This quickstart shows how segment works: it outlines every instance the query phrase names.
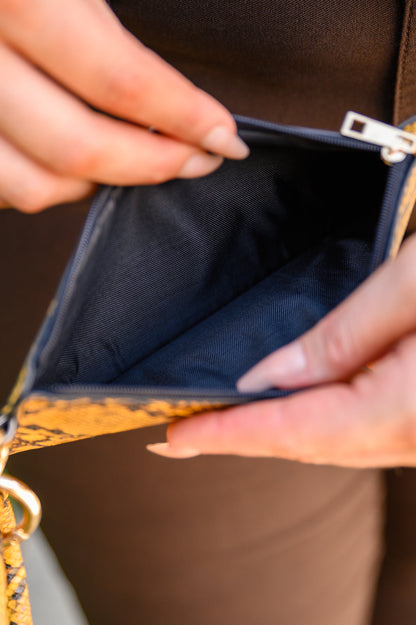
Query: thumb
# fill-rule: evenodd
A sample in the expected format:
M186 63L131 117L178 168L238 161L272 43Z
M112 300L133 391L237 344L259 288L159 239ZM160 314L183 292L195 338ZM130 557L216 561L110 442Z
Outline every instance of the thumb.
M259 392L275 386L285 388L303 387L319 383L343 379L354 373L367 363L381 355L400 338L416 328L416 234L408 239L396 260L385 263L343 302L303 336L266 357L239 379L237 389L242 392Z

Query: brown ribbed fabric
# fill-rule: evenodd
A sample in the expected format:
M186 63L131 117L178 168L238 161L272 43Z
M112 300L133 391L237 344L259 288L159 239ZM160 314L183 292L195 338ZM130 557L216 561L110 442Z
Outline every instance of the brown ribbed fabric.
M137 623L160 625L368 625L381 552L382 492L379 472L305 466L282 461L233 458L200 458L182 462L156 458L144 451L145 442L163 440L163 428L154 428L21 455L13 463L41 496L45 508L44 527L81 598L91 624ZM389 122L393 116L396 70L401 39L401 68L408 64L402 23L408 24L411 12L396 0L316 0L312 2L288 0L114 0L111 4L127 27L201 86L220 98L232 111L277 121L337 129L345 111L350 108ZM8 387L48 300L79 225L74 207L31 218L0 211L0 254L8 275L2 278L13 289L0 310L2 334L2 385ZM399 75L396 117L411 109L413 81ZM391 605L388 584L383 587L384 604L379 604L378 617Z
M352 109L385 121L392 120L394 87L402 21L403 3L396 0L369 0L362 2L349 0L226 0L112 0L111 4L125 24L143 41L180 69L195 82L218 97L234 112L251 115L280 122L338 129L346 110Z

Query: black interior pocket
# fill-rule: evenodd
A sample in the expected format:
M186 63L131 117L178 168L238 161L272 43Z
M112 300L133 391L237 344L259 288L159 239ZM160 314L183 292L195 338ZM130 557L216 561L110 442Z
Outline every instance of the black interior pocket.
M234 387L236 379L257 360L305 331L356 287L368 274L374 235L385 186L386 170L377 153L341 149L280 136L271 143L258 137L251 145L251 156L245 162L226 162L218 172L200 180L177 180L153 187L138 187L123 189L117 207L102 229L69 309L59 340L35 383L38 388L58 383L105 383L145 386L153 385L222 389Z

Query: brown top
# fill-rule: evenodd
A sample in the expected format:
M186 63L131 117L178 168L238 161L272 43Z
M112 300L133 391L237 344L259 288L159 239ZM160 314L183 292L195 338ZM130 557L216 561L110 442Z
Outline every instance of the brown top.
M315 0L311 2L304 0L186 0L113 0L112 7L126 26L138 37L200 86L218 97L232 112L246 114L281 122L338 129L346 109L351 109L388 122L393 118L394 88L403 21L404 0Z

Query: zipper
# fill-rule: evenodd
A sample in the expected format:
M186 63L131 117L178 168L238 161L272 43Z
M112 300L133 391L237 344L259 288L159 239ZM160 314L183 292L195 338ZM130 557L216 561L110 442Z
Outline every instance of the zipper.
M306 127L280 124L255 119L239 115L235 115L235 119L240 131L264 131L271 134L284 135L327 145L334 147L377 152L378 146L369 142L363 142L362 139L356 139L355 137L343 136L340 132Z
M403 129L408 125L406 121L399 128L352 111L348 111L345 116L340 129L340 135L360 142L364 145L369 145L381 147L380 156L384 163L389 166L403 163L407 157L416 155L416 135ZM396 168L392 175L388 176L384 196L384 202L379 218L374 240L374 250L372 262L369 269L371 274L386 258L386 252L391 234L392 216L386 208L391 205L411 166L412 159L408 166Z
M343 136L353 138L368 143L382 147L381 156L384 162L389 165L399 163L405 159L408 154L416 155L416 135L399 128L373 119L349 110L345 116L340 131Z
M139 401L158 399L177 401L183 400L188 401L209 401L217 403L223 402L230 405L239 403L286 396L299 390L277 389L271 389L257 393L242 393L234 389L222 389L179 387L132 386L95 383L62 384L58 383L44 388L38 388L31 394L31 398L35 395L52 399L57 397L68 400L84 397L99 400L105 398L129 399L131 397Z

